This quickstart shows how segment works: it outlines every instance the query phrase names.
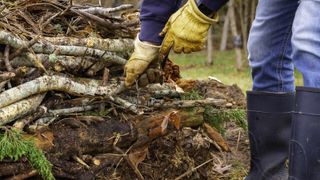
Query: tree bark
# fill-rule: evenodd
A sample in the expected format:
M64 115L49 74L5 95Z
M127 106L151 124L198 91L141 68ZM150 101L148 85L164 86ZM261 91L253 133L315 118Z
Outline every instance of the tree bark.
M88 38L83 38L63 37L44 37L46 38L40 40L39 43L45 44L47 40L48 41L53 44L58 45L79 46L90 48L98 49L106 51L115 52L129 52L133 50L134 48L134 44L132 39L104 39L92 37Z
M41 93L54 90L58 91L62 91L66 92L70 94L81 96L87 95L88 96L102 96L109 97L113 91L110 87L106 86L101 86L88 82L77 82L74 80L68 78L57 76L44 76L20 85L16 87L10 89L0 94L0 108L2 108L16 102L35 94Z
M79 56L90 56L94 57L99 58L107 62L124 65L125 64L127 60L120 56L127 56L127 52L116 53L97 49L77 46L73 46L55 45L48 43L44 44L36 43L32 46L32 48L35 53L54 54L58 55ZM18 49L20 48L27 47L28 43L15 37L11 34L7 32L3 31L0 31L0 43L2 44L6 44Z
M15 103L11 105L0 109L0 126L9 123L22 116L34 110L40 105L42 101L45 96L45 94L39 94L41 95L36 95L31 97Z
M207 46L207 63L205 64L209 65L213 65L213 48L212 35L213 27L210 27L208 35Z
M234 8L234 0L230 0L229 3L229 8L231 8L230 19L231 30L234 37L234 38L239 37L238 30L237 32L236 20ZM235 47L236 55L237 68L238 70L242 70L242 55L241 48L239 47Z
M220 49L220 51L225 51L227 47L228 36L229 34L230 18L231 9L229 7L226 15L225 20L223 27L223 30L221 38Z

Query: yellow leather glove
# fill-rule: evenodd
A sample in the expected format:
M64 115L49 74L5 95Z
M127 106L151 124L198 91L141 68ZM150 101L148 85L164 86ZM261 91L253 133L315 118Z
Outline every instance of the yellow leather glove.
M125 86L128 87L135 83L135 82L139 77L141 75L151 66L153 67L151 68L157 68L157 66L159 67L158 59L160 46L157 46L150 43L140 41L139 39L139 35L138 35L135 41L135 47L134 51L129 60L125 66L125 75L126 73L125 82ZM152 83L153 77L151 77L151 72L146 74L150 74L150 81L148 82Z
M179 53L183 52L185 53L189 53L201 50L203 47L207 37L209 28L213 23L217 22L218 17L210 18L203 14L198 8L195 0L190 0L175 13L171 16L164 29L160 34L160 36L165 36L164 40L162 44L161 52L164 52L164 54L170 50L172 46L175 53Z

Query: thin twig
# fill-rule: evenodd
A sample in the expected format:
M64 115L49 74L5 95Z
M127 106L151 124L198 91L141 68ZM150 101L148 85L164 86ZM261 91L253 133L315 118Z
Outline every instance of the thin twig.
M179 176L180 177L175 178L175 180L179 180L194 172L198 169L214 160L215 159L211 159L201 164L196 167L191 168L191 169Z
M39 173L35 170L30 170L32 171L23 174L15 175L13 177L6 179L9 180L19 180L30 179L30 178L38 175Z
M13 69L11 65L9 59L10 47L8 44L5 48L4 56L4 60L6 68L9 72L13 71Z

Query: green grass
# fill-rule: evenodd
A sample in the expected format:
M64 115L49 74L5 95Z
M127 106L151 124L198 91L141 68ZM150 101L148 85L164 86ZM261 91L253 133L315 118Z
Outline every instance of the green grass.
M36 148L34 143L30 140L27 140L23 139L21 132L19 131L8 129L4 127L0 127L1 131L5 131L4 132L0 132L0 161L1 161L7 158L11 159L15 161L16 161L23 157L26 157L31 166L39 172L43 179L48 180L53 180L55 179L51 171L52 169L52 165L46 158L44 154L41 150Z
M236 84L244 91L251 90L252 86L252 81L251 76L246 57L243 56L244 67L241 72L237 71L235 58L236 58L235 52L230 50L231 51L222 51L224 52L216 51L214 53L214 65L210 66L204 65L207 59L206 52L202 52L189 54L180 54L182 55L174 54L170 55L170 59L180 66L181 70L181 74L183 78L188 79L206 79L210 76L215 77L220 80L225 84L229 85ZM296 78L296 85L302 85L303 83L301 74L296 72L295 74Z

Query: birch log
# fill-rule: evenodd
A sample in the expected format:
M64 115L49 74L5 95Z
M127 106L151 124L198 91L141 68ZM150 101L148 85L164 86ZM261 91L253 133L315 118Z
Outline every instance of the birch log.
M45 54L36 54L37 58L41 61L42 64L51 64L53 68L55 66L59 66L66 70L69 70L73 72L76 72L82 69L82 70L90 68L93 64L93 62L97 60L91 57L85 57L65 56L61 56L53 54L49 55ZM15 67L19 67L24 66L33 67L34 65L33 61L33 57L31 53L26 53L22 56L19 56L15 58L11 61L12 66Z
M22 116L36 109L40 104L45 96L45 94L39 94L41 95L36 95L31 97L15 103L11 105L0 109L0 125L3 125L9 123Z
M128 54L124 52L120 53L116 53L97 49L78 46L72 46L56 45L49 43L42 44L38 43L37 43L32 46L33 51L36 53L52 54L54 53L59 55L78 56L90 56L100 58L105 61L123 65L125 64L127 60L119 56L125 56ZM0 44L6 44L18 49L21 48L25 47L29 44L27 43L29 42L21 40L15 37L10 33L4 31L0 31Z
M79 46L90 48L98 49L106 51L117 52L129 52L133 50L134 48L134 44L132 39L104 39L92 37L88 38L83 38L63 37L45 37L44 39L39 41L39 43L45 44L46 42L44 41L47 41L53 44L58 45Z
M0 108L2 108L16 102L33 95L36 94L54 90L58 91L62 91L71 94L81 96L102 96L109 97L112 93L113 89L108 86L99 86L92 83L81 82L81 83L71 79L65 77L55 76L44 76L20 85L16 87L10 89L0 94Z

